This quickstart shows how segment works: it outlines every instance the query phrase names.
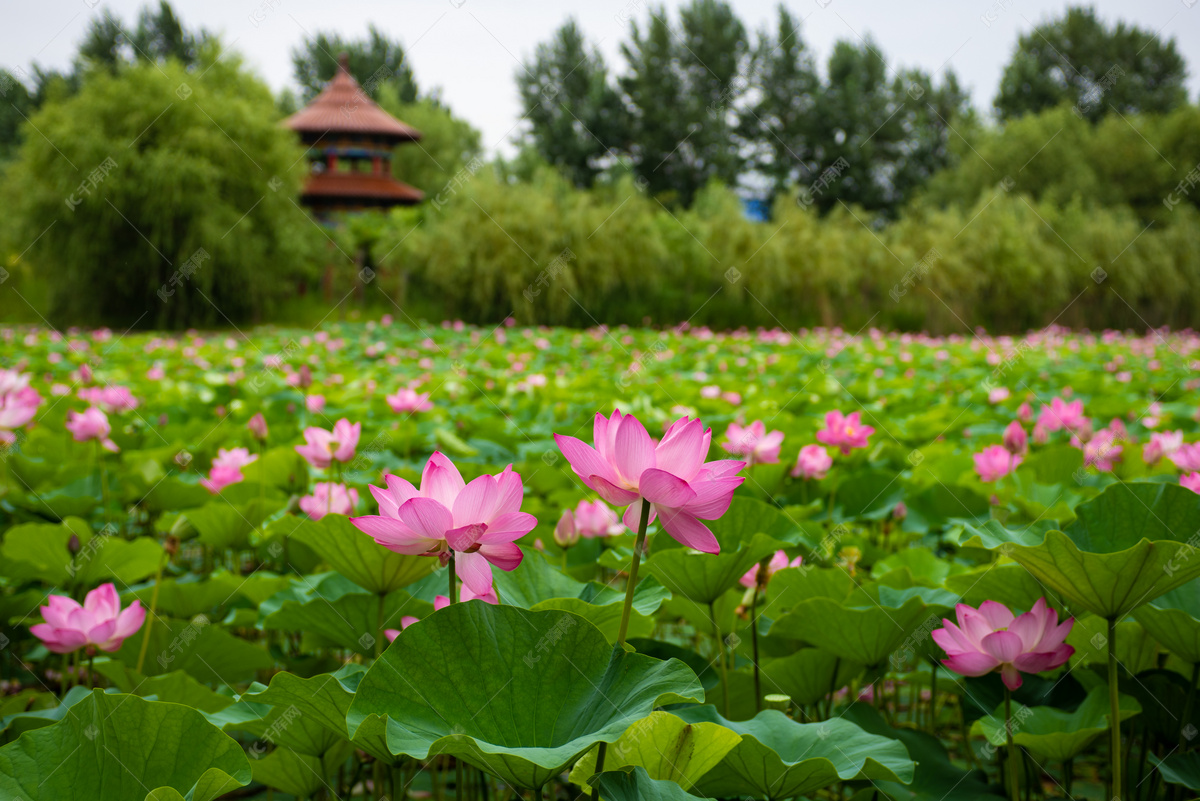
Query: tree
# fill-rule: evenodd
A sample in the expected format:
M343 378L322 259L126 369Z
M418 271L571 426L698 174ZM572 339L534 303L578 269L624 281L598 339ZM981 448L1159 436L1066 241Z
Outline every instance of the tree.
M1186 102L1186 66L1172 39L1164 43L1155 33L1119 21L1113 28L1104 24L1090 7L1070 8L1064 16L1037 27L1021 37L1010 63L1006 66L994 105L999 116L1005 120L1040 111L1064 103L1073 105L1081 115L1095 122L1114 108L1126 116L1144 112L1165 113Z
M632 20L630 40L621 47L631 71L619 81L633 114L631 155L638 175L652 193L667 201L688 205L699 190L713 179L732 184L739 176L743 162L735 136L739 104L749 85L746 75L749 47L745 28L727 3L711 0L695 0L680 9L680 29L671 30L663 7L649 8L650 19L644 30Z
M25 252L17 269L53 278L50 319L78 324L156 327L226 324L260 315L289 285L287 278L303 268L317 233L315 225L294 204L307 166L292 133L280 126L269 89L226 54L219 59L215 46L202 52L203 79L176 61L126 66L114 74L99 69L88 74L80 93L47 101L31 120L43 136L26 137L17 159L6 172L4 189L16 219L15 253Z
M627 114L616 91L609 82L607 66L598 52L588 43L573 18L559 28L550 41L537 45L532 66L517 73L517 83L529 128L526 138L536 152L548 163L558 167L577 187L590 187L599 173L615 159L614 152L627 146L629 139Z
M366 39L347 40L335 33L319 32L305 39L301 46L293 50L292 57L295 78L302 88L304 102L308 102L320 92L337 71L339 55L344 52L348 55L349 71L371 98L377 100L380 88L389 81L397 86L400 100L407 103L417 100L418 90L412 70L407 61L404 47L400 42L389 38L372 23Z
M399 145L393 150L392 173L396 178L422 190L431 199L471 162L482 154L480 132L468 122L454 116L448 108L435 98L422 98L412 102L404 102L399 99L399 87L388 83L379 92L379 104L386 111L422 132L423 136L419 142Z
M19 143L19 133L28 116L34 112L34 98L19 76L0 68L0 162L6 161L13 156Z

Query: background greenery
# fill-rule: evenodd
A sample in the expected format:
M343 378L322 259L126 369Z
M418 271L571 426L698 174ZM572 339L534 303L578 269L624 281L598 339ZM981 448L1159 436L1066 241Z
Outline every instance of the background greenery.
M978 326L1007 332L1056 323L1096 328L1197 325L1197 194L1179 188L1200 161L1200 113L1183 90L1186 66L1171 42L1125 24L1107 26L1089 9L1074 9L1021 37L996 94L994 122L975 112L951 70L934 75L889 65L871 40L838 43L824 64L816 64L798 20L781 6L771 27L751 33L726 2L693 0L673 15L655 6L630 21L621 70L611 69L570 19L533 53L516 78L526 117L514 158L482 160L486 143L407 67L403 45L373 25L362 41L319 32L295 48L294 68L301 94L275 96L207 31L186 31L166 3L144 10L134 27L105 14L93 24L70 71L0 72L8 107L0 112L0 195L12 211L0 223L8 292L0 292L3 319L165 327L325 317L364 304L419 317L556 324L865 325L964 333ZM427 192L427 201L415 209L355 215L338 228L316 226L296 203L305 168L302 148L279 122L329 80L339 51L348 52L352 72L382 107L425 133L423 141L396 149L395 175ZM158 291L199 248L212 257L166 301ZM93 187L88 176L109 159L114 165ZM757 202L766 220L747 219L746 200Z

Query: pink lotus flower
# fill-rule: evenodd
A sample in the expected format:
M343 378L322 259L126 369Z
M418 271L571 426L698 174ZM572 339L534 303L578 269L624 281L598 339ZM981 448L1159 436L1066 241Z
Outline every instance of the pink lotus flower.
M783 432L776 430L768 433L764 423L760 420L753 422L750 426L744 427L736 423L730 423L725 433L726 441L722 443L722 448L732 455L746 457L748 465L778 463L780 450L784 437Z
M876 429L861 424L861 413L856 411L844 416L840 411L832 410L825 415L825 428L817 432L816 439L823 444L839 447L843 454L848 454L854 449L868 447L868 438Z
M353 459L361 431L361 423L350 424L347 419L342 418L335 424L332 432L316 427L307 427L303 433L307 444L295 446L296 452L303 456L314 468L327 469L334 460L345 463Z
M1200 494L1200 472L1192 472L1192 473L1180 476L1180 485L1197 493Z
M133 410L140 405L138 399L133 396L129 388L120 386L107 386L105 387L97 387L81 388L77 393L78 397L93 405L101 407L105 412L112 413Z
M1005 387L996 387L989 390L988 397L988 402L994 405L1002 402L1010 396L1010 390Z
M324 410L327 401L323 395L315 394L305 396L305 406L307 411L314 414L318 414Z
M699 521L717 519L728 509L734 491L745 479L736 475L746 464L741 461L727 460L704 462L711 443L712 429L704 429L700 421L681 418L671 425L657 445L636 417L615 411L609 419L597 413L594 423L594 448L573 437L555 434L555 440L578 476L605 500L616 506L628 505L624 517L625 526L637 528L643 501L651 504L650 521L661 515L664 530L683 545L705 552L718 554L720 547L713 533Z
M1003 435L1003 445L1011 454L1024 454L1028 449L1028 436L1018 420L1013 420L1005 429Z
M1042 410L1038 418L1038 425L1042 426L1047 432L1053 432L1064 428L1071 431L1076 431L1087 421L1083 414L1083 404L1081 400L1075 400L1068 403L1059 397L1054 397L1049 406L1043 405Z
M1028 402L1023 402L1018 408L1017 412L1019 419L1025 422L1031 422L1033 419L1033 412L1032 408Z
M359 502L359 494L355 488L347 488L344 484L331 482L318 482L313 485L313 491L311 495L301 497L298 503L301 510L314 520L319 520L329 513L344 515L350 515Z
M1143 447L1143 460L1149 465L1155 464L1165 456L1169 456L1177 451L1183 444L1183 433L1180 429L1173 432L1160 432L1152 433L1149 442Z
M0 370L0 434L20 428L31 422L43 400L39 393L29 386L31 376L14 370ZM11 441L10 436L4 439Z
M1003 445L990 445L981 452L973 455L976 470L982 482L991 482L996 481L1014 470L1024 460L1021 455L1010 453Z
M120 600L113 584L107 582L88 593L83 605L66 596L50 595L41 610L45 622L31 626L30 632L42 641L50 651L61 654L70 653L84 646L110 652L118 650L125 639L139 630L145 620L146 612L137 600L124 610L120 609Z
M802 565L803 559L800 555L789 561L786 552L778 549L766 566L766 579L763 586L779 570L789 567L798 567ZM760 565L754 565L739 580L740 585L752 590L756 583Z
M802 478L806 480L821 480L825 478L833 463L832 459L825 448L819 445L810 444L801 448L795 465L791 471L793 477Z
M418 393L414 390L409 388L401 388L394 394L386 396L386 401L394 413L413 413L429 411L434 407L429 400L430 393Z
M466 484L454 464L440 452L434 452L424 469L419 491L405 479L385 474L386 490L371 485L370 489L379 505L380 515L350 518L353 524L380 544L398 553L437 556L447 562L453 552L457 573L473 592L483 593L492 587L491 564L510 572L520 564L523 554L514 541L530 532L538 521L531 515L520 511L523 489L520 476L509 466L497 476L483 475Z
M1096 433L1092 438L1085 443L1081 443L1078 437L1072 437L1071 444L1084 451L1084 466L1090 466L1102 472L1112 472L1115 462L1119 460L1123 449L1120 438L1111 428L1105 428Z
M1195 443L1186 443L1182 444L1172 452L1166 455L1181 471L1196 471L1200 470L1200 442Z
M1073 626L1074 618L1058 623L1057 612L1047 606L1043 597L1037 601L1031 610L1017 617L1003 604L987 600L976 610L964 604L958 604L956 608L957 625L943 619L944 628L932 632L933 639L950 657L942 662L947 668L965 676L981 676L998 669L1005 685L1011 690L1017 690L1022 684L1021 673L1040 673L1063 665L1075 651L1063 642Z
M625 528L620 521L619 516L606 504L600 500L591 501L581 500L577 505L573 514L575 525L580 534L584 538L599 538L618 535L624 532Z
M109 437L111 427L104 412L97 407L90 407L81 413L72 411L68 412L66 427L72 434L75 441L82 442L93 440L98 440L106 450L116 452L120 449Z
M247 423L247 428L256 439L263 442L267 440L269 432L267 423L262 413L258 412Z

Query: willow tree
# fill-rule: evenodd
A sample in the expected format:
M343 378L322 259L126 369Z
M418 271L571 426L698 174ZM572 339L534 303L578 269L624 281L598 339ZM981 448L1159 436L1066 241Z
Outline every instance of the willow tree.
M2 194L15 216L13 252L22 254L17 268L50 285L50 320L63 323L169 327L223 325L257 317L293 284L290 279L304 268L318 230L296 204L306 162L291 132L280 127L270 90L228 55L216 62L214 48L190 69L173 60L92 71L77 94L47 102L30 120L19 155L6 174Z

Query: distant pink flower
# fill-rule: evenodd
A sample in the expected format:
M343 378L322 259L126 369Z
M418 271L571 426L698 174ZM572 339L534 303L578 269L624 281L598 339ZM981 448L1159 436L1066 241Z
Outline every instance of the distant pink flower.
M414 390L409 388L401 388L394 394L386 396L386 401L394 413L413 413L429 411L434 407L429 400L430 393L418 393Z
M380 515L354 517L351 522L382 545L398 553L433 556L449 561L452 551L457 573L472 592L485 593L492 585L491 564L510 572L520 564L524 554L514 542L533 529L537 521L532 515L520 511L523 490L520 476L509 466L498 475L483 475L466 484L457 468L441 452L434 452L424 468L420 491L406 480L389 474L385 476L386 490L371 485L370 490L378 503Z
M137 398L133 396L129 388L121 386L108 386L82 388L76 393L79 398L93 405L98 406L108 413L113 413L131 410L137 408L140 404Z
M825 478L833 463L832 459L825 448L819 445L809 444L801 448L795 465L791 471L793 477L802 478L806 480L820 480Z
M1083 414L1083 404L1081 400L1075 400L1068 403L1059 397L1054 397L1049 406L1043 405L1037 421L1046 431L1053 432L1062 429L1076 431L1087 422Z
M1175 453L1183 444L1183 433L1180 429L1172 432L1156 432L1151 434L1150 441L1143 447L1143 460L1150 465L1155 464L1165 456L1168 457Z
M345 463L350 461L354 456L361 432L361 423L350 424L347 419L342 418L335 424L332 432L316 427L308 427L303 433L307 444L295 446L296 452L303 456L314 468L327 469L334 460Z
M1194 443L1185 443L1180 445L1173 451L1166 456L1182 471L1196 471L1200 470L1200 442Z
M104 412L93 406L80 413L72 411L68 412L66 427L72 434L75 441L82 442L93 440L98 440L106 450L116 452L120 449L109 437L111 427Z
M720 387L715 385L709 385L701 388L700 393L700 397L707 399L714 399L720 397L721 393Z
M269 434L269 430L264 415L260 412L254 415L247 423L247 428L255 438L261 441L266 441Z
M854 449L868 447L868 438L876 429L861 424L861 413L856 411L844 416L840 411L832 410L825 415L825 428L817 432L816 439L823 444L839 447L843 454L848 454Z
M50 651L61 654L70 653L84 646L110 652L118 650L125 639L137 632L144 622L146 613L138 600L122 611L120 600L113 584L107 582L88 593L83 605L66 596L50 595L41 610L45 622L31 626L30 632L43 642Z
M789 567L798 567L802 565L803 558L798 556L789 561L786 552L778 549L766 566L766 580L763 585L779 570ZM739 580L740 584L749 589L755 588L760 565L753 565Z
M359 494L355 488L347 488L344 484L331 482L318 482L313 485L313 491L311 495L301 497L298 503L301 510L314 520L320 520L328 513L344 515L350 515L359 502Z
M988 402L992 404L997 404L1002 402L1010 396L1010 390L1005 387L997 387L991 389L988 394Z
M1013 420L1005 429L1003 435L1003 445L1010 453L1017 454L1024 454L1028 449L1028 436L1018 420Z
M307 411L314 414L319 414L325 408L326 400L324 396L319 394L311 394L305 396L305 406Z
M768 433L762 420L757 420L745 427L735 423L730 423L725 433L725 440L722 444L722 448L732 455L744 457L750 466L757 464L774 464L779 462L780 447L784 439L784 432L776 430Z
M23 427L31 422L43 400L39 393L29 385L32 376L13 370L0 370L0 431L12 431Z
M1072 437L1071 444L1084 451L1084 462L1086 466L1091 466L1102 472L1111 472L1115 462L1119 461L1123 448L1118 437L1111 429L1105 428L1095 433L1094 437L1082 444L1077 437Z
M633 529L638 525L643 501L651 504L650 521L661 515L664 530L685 546L709 553L718 553L720 547L713 533L699 521L717 519L728 509L734 491L745 479L735 475L745 467L745 462L730 460L704 462L710 448L712 432L696 420L681 418L671 425L657 445L636 417L615 411L609 419L598 413L594 421L594 448L575 438L556 434L555 439L577 475L604 499L615 506L628 506L624 516L625 525Z
M976 610L962 603L955 608L958 625L943 619L944 628L932 631L933 639L949 656L943 663L947 668L965 676L981 676L999 669L1004 684L1011 690L1017 690L1023 683L1021 673L1040 673L1065 664L1075 650L1064 642L1075 620L1070 618L1060 624L1055 610L1048 607L1043 599L1039 599L1031 610L1017 617L1004 605L990 600L986 601Z
M732 391L726 391L721 394L721 398L732 405L740 405L742 402L742 397L739 393Z
M1186 475L1181 475L1180 480L1180 485L1196 493L1200 494L1200 472L1193 472Z
M258 455L251 455L247 449L239 447L227 450L219 449L218 456L214 458L209 475L206 479L201 480L200 484L214 494L218 493L226 486L240 482L245 479L240 469L258 459Z
M982 482L991 482L996 481L1014 470L1022 461L1021 455L1010 453L1003 445L990 445L981 452L973 455L976 470Z
M907 507L902 501L897 503L892 512L892 517L897 520L904 520L907 516Z
M600 538L622 534L626 530L615 511L601 500L589 501L583 500L578 503L573 515L575 524L578 530L583 538Z
M1017 414L1020 419L1025 422L1029 422L1033 420L1033 412L1032 408L1028 402L1024 402L1018 407Z

